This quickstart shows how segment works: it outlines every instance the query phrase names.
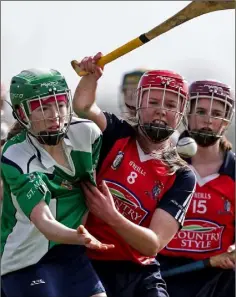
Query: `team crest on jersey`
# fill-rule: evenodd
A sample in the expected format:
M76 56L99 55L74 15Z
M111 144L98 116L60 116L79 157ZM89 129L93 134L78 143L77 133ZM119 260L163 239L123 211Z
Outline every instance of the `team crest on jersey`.
M131 221L137 224L141 224L141 223L145 218L148 213L142 206L137 198L132 193L122 186L113 182L109 181L106 180L106 183L113 197L115 205L118 211L125 217Z
M225 200L224 203L224 209L226 212L230 212L231 208L231 202L229 200Z
M154 200L156 200L160 194L161 192L164 188L164 186L162 182L161 181L157 181L156 180L155 185L152 190L152 196Z
M160 181L155 181L155 184L151 192L147 191L145 193L150 197L155 200L157 200L159 196L164 188L164 184Z
M227 198L226 200L223 196L222 198L224 201L224 208L223 210L219 210L218 213L219 214L230 214L232 213L231 208L231 203Z
M119 151L113 162L111 167L112 167L113 170L117 170L121 164L122 160L123 160L124 154L123 152Z
M30 181L31 183L35 181L34 180L36 179L36 177L34 173L30 173L29 176Z
M68 190L72 190L73 187L71 183L66 180L63 180L61 184L61 187L67 188Z

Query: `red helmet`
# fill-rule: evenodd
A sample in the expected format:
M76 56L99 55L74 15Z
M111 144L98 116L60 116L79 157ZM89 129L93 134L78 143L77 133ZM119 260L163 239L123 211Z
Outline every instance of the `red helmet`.
M187 96L188 98L188 85L185 79L180 75L172 71L168 70L151 70L153 71L148 71L144 73L144 74L141 78L138 85L138 88L143 87L143 88L148 87L156 87L164 89L165 88L171 91L176 92L180 92L183 96Z
M151 71L147 71L141 78L138 85L137 94L137 100L136 105L137 113L139 121L139 125L149 138L151 138L153 142L160 142L168 138L177 129L181 122L183 118L185 112L189 97L188 92L188 84L186 80L180 75L172 71L166 70L155 70ZM170 127L166 125L156 125L149 123L141 123L140 120L139 110L142 105L143 91L153 90L151 89L164 90L162 101L163 103L165 99L165 95L166 91L174 93L178 95L177 100L179 105L181 103L179 110L174 111L179 115L178 120L175 127ZM168 109L162 105L161 109L169 110Z
M196 111L198 106L199 99L207 99L211 100L210 110L208 112L210 118L216 118L222 120L222 123L218 131L212 131L207 127L203 129L191 131L189 126L189 131L191 135L195 138L199 145L204 146L209 146L214 144L224 133L231 122L234 114L235 100L234 94L231 88L227 85L221 82L213 80L202 80L200 81L195 81L191 84L189 88L190 102L190 110L189 115L196 115ZM213 107L212 109L213 104L216 100L220 102L224 105L224 116L220 117L214 116L212 113ZM196 102L194 111L191 107L193 102ZM225 128L221 130L223 123ZM224 124L227 123L227 125Z

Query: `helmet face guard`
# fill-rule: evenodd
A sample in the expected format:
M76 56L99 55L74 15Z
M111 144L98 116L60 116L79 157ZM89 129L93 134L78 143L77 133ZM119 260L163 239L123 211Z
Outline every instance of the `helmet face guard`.
M137 91L137 114L138 124L141 129L152 142L157 143L161 142L169 138L178 128L183 118L186 108L188 100L188 87L186 82L183 77L171 71L160 70L158 71L150 71L145 73L141 79ZM155 122L152 118L148 119L143 119L142 114L145 111L152 110L155 114ZM174 122L171 124L163 121L162 116L163 113L167 113L172 114L172 118L174 118ZM155 100L153 103L153 94L150 98L151 92L157 90L161 95L157 101L158 102L155 106ZM172 95L173 106L168 103L168 97Z
M47 70L33 69L23 71L11 79L10 96L14 115L23 127L42 144L51 145L55 145L59 143L61 139L65 137L72 117L72 102L71 93L63 76L58 71L50 69Z
M196 81L191 84L189 89L190 95L190 102L188 116L188 130L191 137L194 138L198 145L203 147L207 147L213 145L222 137L232 121L234 114L234 108L235 102L233 93L229 86L219 82L215 81ZM202 105L203 100L208 103L206 105ZM218 124L213 126L213 122ZM195 125L192 128L190 124Z
M27 129L29 133L33 136L42 144L50 145L54 145L59 144L60 140L64 138L68 130L71 120L73 112L72 111L72 100L70 91L68 90L64 93L56 94L54 93L49 96L40 98L40 95L38 98L30 100L25 99L25 101L21 102L19 107L17 111L18 117L18 121ZM50 104L54 105L56 116L49 115L50 111L45 111L45 105ZM48 121L53 121L58 123L57 127L53 130L47 131ZM34 120L31 116L32 112L37 109L37 110L40 115L40 119ZM34 128L40 121L43 130L36 132ZM67 106L65 107L67 111L63 113L61 108L62 103Z

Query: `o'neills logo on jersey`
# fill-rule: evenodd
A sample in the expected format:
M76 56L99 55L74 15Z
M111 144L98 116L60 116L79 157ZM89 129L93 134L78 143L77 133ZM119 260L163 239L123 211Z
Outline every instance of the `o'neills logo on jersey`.
M61 183L61 187L67 188L68 190L72 190L73 186L72 185L69 181L65 180L64 179Z
M136 224L140 224L144 219L146 216L148 212L144 209L142 207L140 203L137 198L126 189L120 185L117 184L113 182L109 181L106 180L106 183L113 197L117 210L125 217Z
M203 220L192 220L185 220L184 226L181 231L178 232L172 240L166 247L167 250L186 251L204 252L217 250L221 249L222 235L224 227L218 225L212 222Z

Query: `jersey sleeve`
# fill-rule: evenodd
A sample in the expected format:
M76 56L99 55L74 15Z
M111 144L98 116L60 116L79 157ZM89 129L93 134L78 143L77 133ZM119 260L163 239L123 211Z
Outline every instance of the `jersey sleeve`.
M2 155L2 160L1 169L3 178L3 182L4 186L8 187L11 193L12 198L16 200L16 202L19 206L25 215L29 218L32 211L35 206L43 199L49 205L51 194L42 178L42 174L36 172L32 173L24 174L16 165L15 167L13 162L3 156Z
M92 161L94 169L94 171L97 167L100 154L100 152L102 144L102 137L100 134L99 136L94 142L92 145Z
M107 122L107 126L106 128L103 132L103 138L100 157L99 163L101 164L117 140L128 137L134 135L135 131L133 127L130 124L114 115L114 114L106 112L104 112Z
M100 154L100 152L102 144L102 133L98 126L95 123L91 122L90 123L88 126L90 130L90 139L91 143L90 144L92 148L92 162L93 170L96 170Z
M182 170L183 169L176 171L176 178L172 186L164 195L160 201L158 207L164 210L174 217L179 224L181 229L183 226L186 214L196 187L196 179L195 175L192 170L188 169Z

